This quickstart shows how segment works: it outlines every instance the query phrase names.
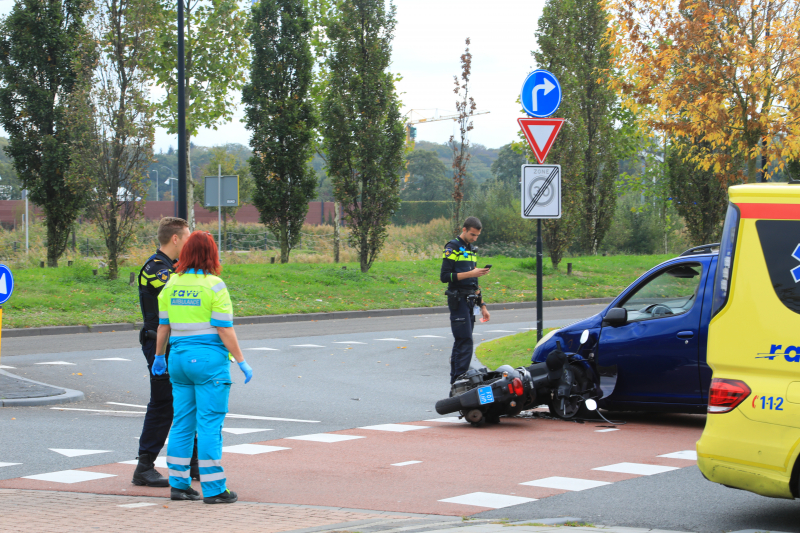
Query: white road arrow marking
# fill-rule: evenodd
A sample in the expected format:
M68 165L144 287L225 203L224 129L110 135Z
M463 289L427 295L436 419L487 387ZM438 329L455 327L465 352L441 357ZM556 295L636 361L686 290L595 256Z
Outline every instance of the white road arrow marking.
M8 294L6 278L6 274L4 272L0 277L0 294Z
M538 98L537 93L543 89L545 95L549 94L556 86L552 83L545 77L544 82L545 83L534 86L532 93L532 111L538 111Z

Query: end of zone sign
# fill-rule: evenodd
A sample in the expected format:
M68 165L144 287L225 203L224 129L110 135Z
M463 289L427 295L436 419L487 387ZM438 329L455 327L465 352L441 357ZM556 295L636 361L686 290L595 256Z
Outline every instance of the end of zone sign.
M522 218L531 219L561 219L561 165L522 165L522 179L521 212Z

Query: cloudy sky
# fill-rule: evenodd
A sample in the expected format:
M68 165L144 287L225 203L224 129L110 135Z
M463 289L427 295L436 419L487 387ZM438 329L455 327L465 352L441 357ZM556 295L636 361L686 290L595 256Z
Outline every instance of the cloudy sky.
M432 116L437 110L441 116L455 113L455 96L452 91L454 75L460 74L460 57L463 52L465 38L470 36L473 61L471 90L479 109L491 112L475 118L471 140L491 148L497 148L515 139L518 128L516 120L521 114L515 102L527 73L535 67L531 52L535 47L534 31L545 0L503 0L496 2L481 0L395 0L397 11L397 26L391 70L404 76L399 86L404 113L411 109L420 110ZM239 108L232 122L219 126L218 130L202 130L194 140L196 144L210 146L233 142L249 145L249 133L241 122L242 112ZM445 143L456 130L452 120L418 125L418 139ZM176 138L159 129L156 136L156 151L177 145ZM7 15L13 4L12 0L0 0L0 14Z

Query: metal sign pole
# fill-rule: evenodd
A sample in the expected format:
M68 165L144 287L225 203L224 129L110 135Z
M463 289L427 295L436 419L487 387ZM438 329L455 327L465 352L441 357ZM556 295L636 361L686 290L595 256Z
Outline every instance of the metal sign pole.
M24 191L25 195L25 233L26 251L26 255L29 251L29 224L28 197L28 193L27 189Z
M222 258L222 252L221 229L221 205L222 207L221 199L221 165L218 165L218 198L217 196L218 204L218 237L219 251L220 261Z
M542 238L542 220L537 218L537 239L536 248L537 264L536 269L537 283L536 302L537 324L537 342L542 339L543 325L543 272L542 265L543 261Z

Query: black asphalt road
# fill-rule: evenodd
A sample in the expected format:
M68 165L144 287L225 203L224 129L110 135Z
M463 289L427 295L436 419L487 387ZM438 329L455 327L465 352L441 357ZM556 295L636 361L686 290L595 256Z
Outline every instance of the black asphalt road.
M296 435L332 431L372 424L414 421L437 417L432 405L447 394L451 340L447 314L242 326L235 328L255 375L246 387L237 367L231 368L235 381L230 400L230 414L225 428L249 428L270 430L242 435L225 434L225 446ZM0 408L0 463L23 463L15 466L0 466L0 479L134 459L148 392L148 377L135 332L111 333L4 339L0 364L15 367L8 372L53 385L82 390L88 398L83 402L56 407ZM476 516L529 520L572 515L591 523L684 531L717 532L747 529L800 533L800 502L775 500L705 482L695 466L653 476L646 476L590 490L565 494L522 505L483 513ZM535 326L535 314L529 310L495 311L491 323L477 325L475 340L480 342ZM562 326L598 312L603 306L546 308L545 327ZM464 476L473 468L513 468L514 450L498 450L497 457L465 460ZM53 452L49 448L103 450L108 452L69 458ZM60 360L72 365L39 365ZM117 357L128 361L99 361ZM548 460L530 456L524 460Z

